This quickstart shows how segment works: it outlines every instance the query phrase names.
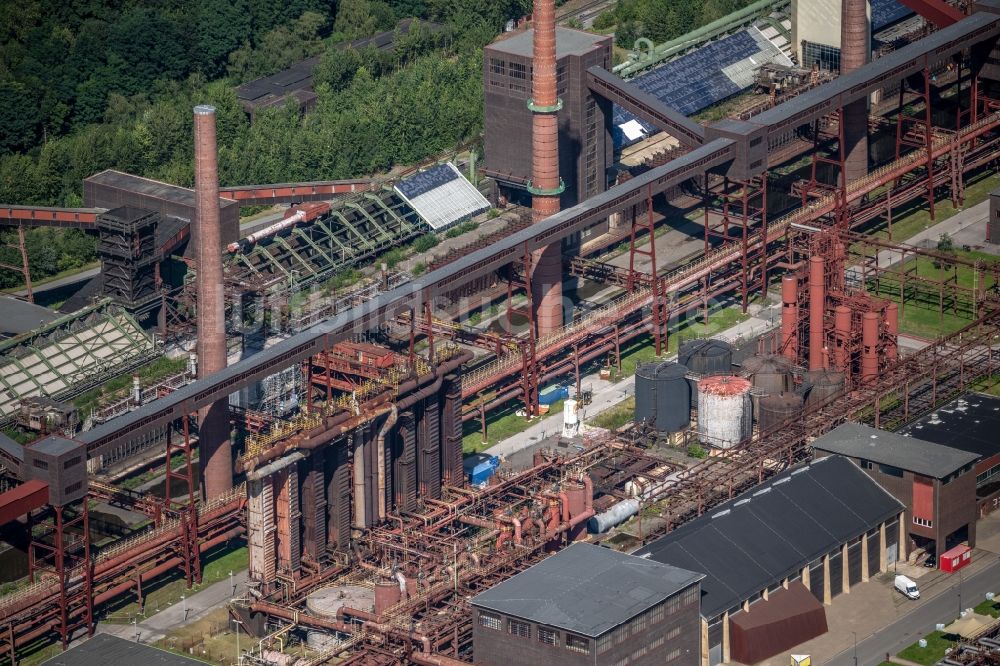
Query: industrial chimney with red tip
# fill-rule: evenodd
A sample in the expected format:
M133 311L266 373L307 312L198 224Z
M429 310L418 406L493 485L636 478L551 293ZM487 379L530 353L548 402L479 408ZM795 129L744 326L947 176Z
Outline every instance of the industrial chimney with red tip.
M196 247L197 269L197 331L198 378L205 378L226 368L227 362L225 330L224 298L217 156L215 107L199 104L194 110L195 197L196 203L193 225ZM231 489L233 482L233 466L229 432L228 401L223 399L199 411L199 438L202 497L207 499L217 496Z
M528 107L532 112L532 177L527 188L532 195L532 216L534 222L538 222L560 211L560 196L564 188L559 172L558 129L558 112L563 104L557 96L555 0L536 0L534 7L532 96L528 101ZM555 243L532 253L530 276L534 320L538 337L544 336L560 328L563 322L561 244Z
M844 75L860 68L868 62L870 55L870 26L867 11L867 0L842 0L840 74ZM864 177L868 172L868 99L862 98L844 106L843 110L844 166L844 185Z

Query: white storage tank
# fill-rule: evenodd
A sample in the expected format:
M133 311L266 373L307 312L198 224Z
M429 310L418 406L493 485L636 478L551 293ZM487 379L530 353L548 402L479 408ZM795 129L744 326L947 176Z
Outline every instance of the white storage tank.
M752 431L752 406L750 396L751 382L745 378L732 376L709 376L701 379L698 384L698 427L699 437L702 442L713 447L725 449L731 448L750 438Z
M366 612L374 612L375 593L374 589L361 586L348 586L335 586L318 589L306 597L306 607L310 613L328 619L336 619L337 612L342 606Z

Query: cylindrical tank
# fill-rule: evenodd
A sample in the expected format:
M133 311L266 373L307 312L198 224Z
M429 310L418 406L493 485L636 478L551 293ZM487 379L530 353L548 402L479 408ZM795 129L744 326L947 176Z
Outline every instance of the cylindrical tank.
M657 364L648 363L638 365L635 375L635 404L634 419L637 424L644 422L655 425L656 413L656 402L655 389Z
M822 370L807 373L808 381L812 386L808 396L807 404L811 406L826 404L842 394L844 390L845 376L842 372Z
M339 608L346 607L371 613L374 609L375 597L375 590L361 586L334 586L317 590L308 595L306 599L306 606L311 613L327 619L335 619Z
M627 499L615 504L607 510L590 518L588 522L588 528L590 532L600 534L620 524L638 513L639 507L639 501L636 499Z
M578 404L576 400L572 399L566 399L564 403L563 412L563 437L573 437L577 435L579 430L579 425Z
M400 601L401 596L401 592L398 581L392 580L390 581L380 581L376 583L374 593L374 610L376 615L380 615Z
M742 365L742 372L751 382L753 387L757 389L752 397L754 419L760 419L760 399L765 396L793 390L792 362L783 356L767 354L754 356L745 360Z
M850 360L848 356L848 348L851 338L852 314L849 307L843 305L839 305L834 308L834 328L835 334L833 358L834 360L833 365L836 370L844 371L848 366Z
M790 274L783 276L781 289L782 299L781 322L781 342L784 355L794 363L798 357L798 321L799 317L798 306L798 278L794 275Z
M762 433L776 428L785 422L793 418L801 412L803 401L800 395L790 392L782 392L761 397L759 403L759 415L758 422L759 428Z
M307 630L306 643L309 648L318 652L324 652L333 649L339 642L337 638L332 634L327 632L316 630Z
M698 430L701 441L713 447L727 449L737 445L749 438L752 432L752 412L750 396L751 382L745 378L730 376L713 376L703 378L699 383L699 407Z
M574 518L584 512L586 508L586 488L582 484L576 483L567 483L564 488L568 500L569 506L570 517ZM585 524L581 523L571 530L568 538L572 541L582 539L586 534L586 528Z
M790 361L782 356L769 354L752 356L745 360L742 365L743 374L750 380L754 388L759 389L762 394L775 394L791 390L793 382L792 373L792 365Z
M678 362L692 372L701 375L725 374L731 372L733 348L729 343L721 340L709 339L694 339L683 342L680 346L678 354Z
M820 256L811 256L809 264L809 341L808 368L813 371L825 369L824 349L825 345L824 323L825 303L825 259Z
M636 372L636 399L635 418L636 422L644 421L660 432L674 433L682 430L690 424L691 393L690 387L686 378L687 368L677 363L667 362L656 365L648 364L640 366Z
M885 311L885 323L886 329L889 339L885 351L886 361L890 364L894 363L898 358L898 306L895 302L891 301L887 304Z
M863 381L872 381L877 377L879 368L878 355L878 345L880 318L879 313L872 311L863 313L862 322L862 344L863 348L861 366L861 377Z

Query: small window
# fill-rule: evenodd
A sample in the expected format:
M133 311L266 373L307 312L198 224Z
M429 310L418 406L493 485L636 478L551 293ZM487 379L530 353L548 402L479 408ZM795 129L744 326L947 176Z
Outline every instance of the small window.
M49 468L48 462L40 459L33 459L33 466L39 469L46 470Z
M673 628L667 633L666 638L670 640L677 638L681 633L681 627L679 626Z
M508 620L508 632L512 635L524 638L530 638L530 625L527 623L515 620Z
M662 621L664 617L665 605L662 603L654 607L651 611L651 622L654 624L658 623Z
M700 588L693 586L685 591L683 598L684 605L688 605L694 602L698 599L698 593Z
M598 653L603 654L610 650L613 645L613 632L608 632L599 638L597 643L598 647Z
M681 655L681 648L675 648L669 652L666 656L666 661L671 661L677 658Z
M479 617L479 622L480 626L490 629L500 631L502 625L500 616L490 613L480 612Z
M81 463L82 457L77 456L75 457L64 461L63 468L68 469Z
M537 637L538 641L544 644L552 646L558 646L559 642L557 632L553 630L539 627L537 631Z
M566 649L576 652L586 654L590 654L590 643L589 639L583 637L570 634L566 634Z
M913 523L917 525L929 528L933 527L933 522L934 521L916 517L914 515L913 519Z
M894 466L883 464L879 464L879 471L883 474L900 478L904 477L903 476L903 469Z
M67 494L73 493L82 488L82 482L78 481L66 487L64 492Z

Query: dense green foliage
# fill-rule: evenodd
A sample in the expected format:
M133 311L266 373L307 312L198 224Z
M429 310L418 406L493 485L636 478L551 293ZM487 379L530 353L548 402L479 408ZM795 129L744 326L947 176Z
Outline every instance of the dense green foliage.
M603 31L615 26L616 43L623 48L631 48L637 38L646 37L656 43L661 43L679 36L693 29L725 16L750 4L754 0L617 0L615 6L599 15L594 22L594 29Z
M501 0L484 6L476 0L343 0L338 4L320 0L198 0L169 0L154 10L136 0L108 4L72 0L51 11L43 0L29 0L0 7L0 82L6 102L0 112L0 202L33 205L81 206L82 179L108 167L188 186L193 182L191 106L204 102L217 106L221 183L236 184L350 178L386 170L396 163L413 163L478 134L482 127L481 51L509 18L524 14L531 6L524 0ZM291 107L261 112L252 126L239 105L233 87L242 81L275 72L306 55L323 54L316 76L317 109L305 117ZM36 279L93 259L93 241L82 236L55 239L47 233L28 233L32 272ZM357 52L334 44L393 26L399 18L412 15L444 24L438 33L418 25L390 54L369 50ZM20 282L18 275L6 273L3 286Z

